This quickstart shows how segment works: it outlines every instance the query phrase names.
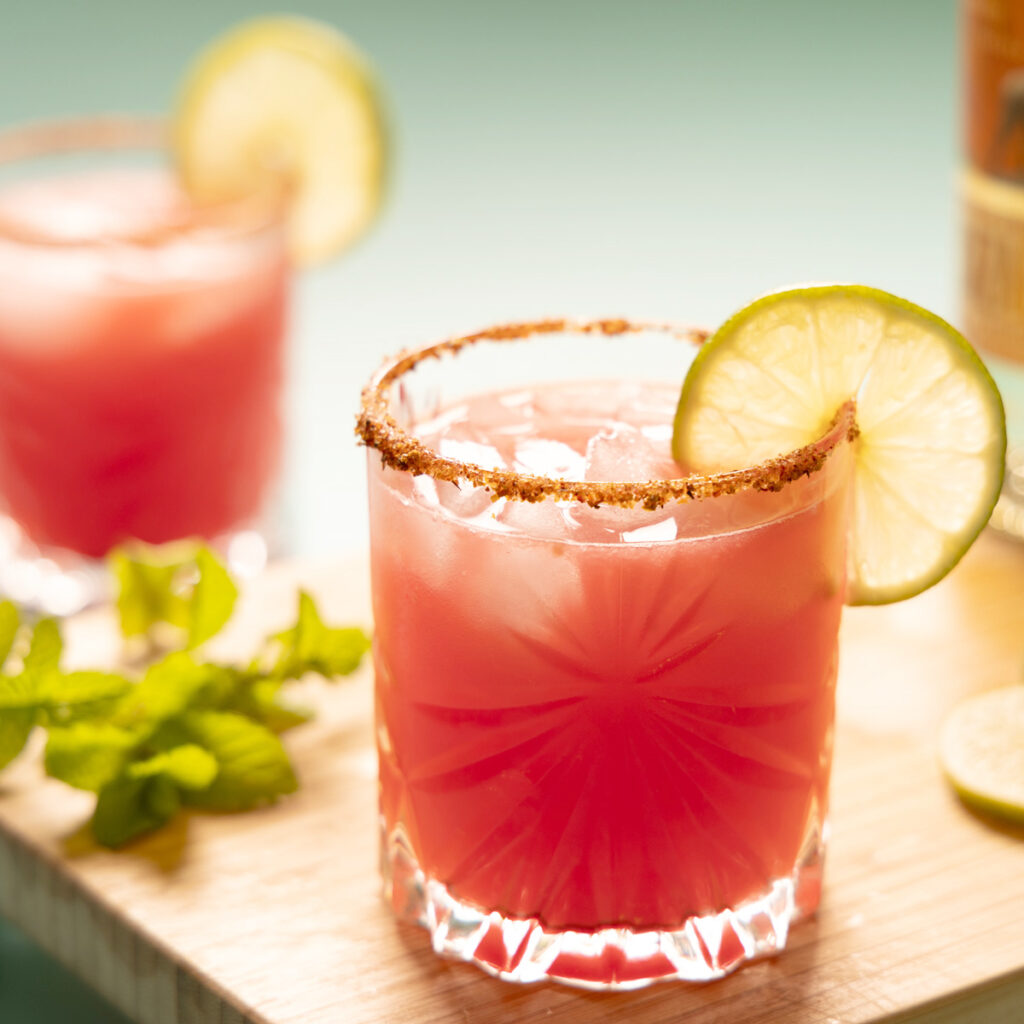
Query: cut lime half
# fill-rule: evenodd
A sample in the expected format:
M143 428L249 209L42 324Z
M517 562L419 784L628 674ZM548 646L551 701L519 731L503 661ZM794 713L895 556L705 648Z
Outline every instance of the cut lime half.
M940 757L945 773L961 798L968 804L989 814L1024 824L1024 685L1015 685L998 689L967 699L955 707L944 723L940 737Z
M792 289L763 296L733 316L708 340L692 364L683 387L675 421L673 455L689 469L704 472L738 469L798 448L822 435L841 404L852 397L856 402L855 478L850 543L847 603L879 605L912 596L940 580L965 553L990 516L1001 486L1006 442L1003 404L992 378L965 338L938 316L883 291L859 285L824 285Z
M243 24L213 42L199 57L187 75L173 119L173 147L179 174L188 192L201 204L236 200L279 184L289 195L288 221L293 254L302 262L318 262L351 244L371 224L380 202L385 168L384 130L377 90L367 62L345 37L326 24L296 16L263 17Z

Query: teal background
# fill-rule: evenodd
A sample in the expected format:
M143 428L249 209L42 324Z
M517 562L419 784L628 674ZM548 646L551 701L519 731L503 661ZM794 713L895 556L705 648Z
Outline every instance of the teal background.
M954 0L861 0L857 4L800 0L364 0L321 0L294 9L332 22L349 34L375 63L390 106L395 164L388 204L374 233L342 261L303 275L297 284L288 407L291 437L283 492L289 549L307 557L329 558L365 546L363 456L350 435L361 384L384 355L400 347L503 320L550 314L616 315L715 323L764 290L801 281L847 279L890 289L956 320L958 114ZM0 2L0 125L30 118L112 110L167 111L183 68L199 47L229 25L263 10L237 0ZM0 1020L5 1024L120 1021L9 930L0 927Z

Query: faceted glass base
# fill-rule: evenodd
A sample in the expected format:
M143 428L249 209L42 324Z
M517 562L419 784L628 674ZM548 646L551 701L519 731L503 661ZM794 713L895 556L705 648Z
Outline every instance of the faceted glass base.
M30 539L12 518L0 515L0 597L12 600L24 608L40 614L62 617L74 614L88 607L106 600L111 596L111 579L103 559L88 558L71 551L39 546ZM212 547L223 555L233 573L243 579L252 578L266 566L269 553L265 530L243 528L216 538L210 542Z
M488 973L505 980L524 983L546 980L592 990L630 990L664 980L711 981L722 977L748 961L776 953L785 947L791 925L816 909L820 893L824 843L816 833L792 875L772 881L763 894L735 908L700 917L690 917L676 929L635 931L627 927L609 927L592 931L550 930L536 919L515 919L459 902L442 883L428 877L419 866L400 827L382 842L382 867L387 895L399 917L427 928L435 953L475 964Z

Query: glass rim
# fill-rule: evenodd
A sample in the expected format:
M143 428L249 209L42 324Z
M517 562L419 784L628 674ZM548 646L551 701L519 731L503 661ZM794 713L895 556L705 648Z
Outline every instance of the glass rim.
M592 507L607 505L655 510L667 503L721 497L745 490L777 491L792 482L820 471L843 440L852 440L858 435L853 398L842 404L823 434L805 446L744 468L708 474L694 473L677 479L634 482L579 481L522 473L507 469L489 469L474 463L441 455L398 424L388 410L391 386L424 360L457 355L464 348L484 341L513 342L547 334L598 334L609 336L654 332L702 345L711 332L698 328L620 319L587 320L549 319L540 321L501 324L469 334L401 352L385 360L362 391L361 406L355 431L362 444L379 452L384 467L457 484L464 481L492 492L493 497L535 502L548 498L581 502Z
M132 230L104 230L78 236L62 236L5 219L0 211L0 239L27 246L58 249L85 248L110 242L154 246L171 241L195 230L211 230L226 238L255 235L265 230L283 225L287 206L287 191L283 182L279 185L272 182L266 188L235 198L200 202L190 197L183 213L156 227ZM0 168L40 158L80 153L136 150L170 152L171 126L166 116L112 113L28 121L0 129Z

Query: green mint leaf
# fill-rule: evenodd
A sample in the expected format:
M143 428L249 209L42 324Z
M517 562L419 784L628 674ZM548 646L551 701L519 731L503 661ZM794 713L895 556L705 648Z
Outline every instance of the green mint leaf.
M237 713L217 711L192 711L182 716L178 723L191 742L200 746L215 758L219 769L216 777L207 790L186 795L188 802L207 808L226 811L244 810L273 801L280 796L294 791L298 785L286 752L279 739L267 728Z
M249 685L249 676L237 667L209 662L200 664L207 674L207 682L196 694L188 706L194 710L233 710L238 694Z
M273 701L260 708L258 720L274 733L279 734L308 722L316 716L312 710Z
M36 716L32 711L7 709L9 710L0 710L0 769L6 767L23 750L36 723Z
M114 716L116 723L129 726L142 725L154 726L181 713L198 701L207 689L217 684L223 671L218 665L197 663L190 654L183 652L172 652L148 668L143 677L127 694L119 706Z
M77 722L70 725L50 728L44 758L46 773L76 788L98 792L120 775L140 741L139 734L107 723Z
M33 676L22 673L17 676L0 676L0 715L7 711L31 711L35 713L40 707L41 703L39 694L40 682Z
M63 643L57 622L51 618L42 618L35 625L32 631L29 649L24 656L22 674L38 679L42 679L49 675L59 671L59 663L63 647Z
M4 665L10 653L17 635L20 623L20 615L16 606L13 602L5 600L0 602L0 668Z
M282 703L279 696L284 680L263 677L250 672L235 670L233 674L233 686L221 689L216 702L211 702L210 707L215 709L236 712L264 725L276 734L310 720L313 716L312 711Z
M349 674L359 665L371 643L365 632L357 628L333 628L325 625L312 596L304 591L300 591L298 620L294 627L277 635L280 650L273 674L283 678L298 678L309 672L315 672L327 677Z
M38 705L35 679L21 675L16 677L0 676L0 768L5 767L22 751L37 721Z
M174 816L180 808L181 798L174 782L163 774L139 778L126 775L114 779L100 790L91 823L93 834L99 844L115 848L162 826Z
M76 672L52 674L39 682L39 702L45 709L50 722L62 724L81 718L107 716L118 701L133 689L133 684L126 678L118 674L96 671L74 671Z
M143 796L146 808L154 817L158 817L162 824L172 818L181 808L182 803L181 794L178 788L170 777L162 773L149 779L143 791Z
M23 672L17 677L0 677L0 715L7 711L30 711L42 716L40 724L64 724L77 718L102 715L109 712L117 700L131 689L132 685L126 678L112 673L80 671L71 673L49 672L40 678L31 672Z
M284 703L280 700L280 681L267 679L257 681L247 690L248 705L243 712L265 725L275 733L280 733L308 721L314 716L311 710Z
M122 633L127 637L148 634L164 622L184 630L189 649L198 646L219 632L232 614L238 591L226 567L208 547L178 544L155 547L137 544L114 552L109 561L118 583L117 603Z
M160 753L144 760L135 762L129 766L127 774L132 778L140 779L161 775L165 776L179 788L189 790L203 790L210 786L219 770L217 761L211 754L195 744L184 744Z
M179 573L191 560L183 555L180 545L171 546L176 558L165 548L135 544L130 547L115 550L108 560L118 588L117 607L122 635L128 637L147 634L156 623L167 622L184 627L187 622L187 603L174 587Z
M198 573L198 578L188 602L188 648L194 648L217 634L231 616L238 594L238 590L227 569L207 547L201 547L197 552L195 560Z

